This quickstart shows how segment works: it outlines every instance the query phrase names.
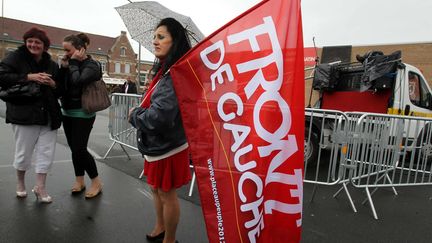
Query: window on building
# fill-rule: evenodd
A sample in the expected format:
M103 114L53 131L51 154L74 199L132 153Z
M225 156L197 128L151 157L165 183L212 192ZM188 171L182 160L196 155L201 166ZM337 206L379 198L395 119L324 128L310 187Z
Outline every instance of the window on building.
M122 56L126 56L126 47L121 47L120 50L120 55Z
M106 71L106 62L104 61L100 61L101 67L102 68L102 72L105 73Z
M116 64L115 62L115 73L120 73L121 71L121 65L118 61Z
M125 64L125 73L130 73L130 64L126 63L128 64Z

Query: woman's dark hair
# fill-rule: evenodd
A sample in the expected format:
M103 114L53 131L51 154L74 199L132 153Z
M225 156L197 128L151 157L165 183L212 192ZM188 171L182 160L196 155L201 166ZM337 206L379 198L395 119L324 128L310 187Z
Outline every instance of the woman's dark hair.
M23 34L25 35L23 35L24 44L28 38L35 38L39 39L43 42L44 46L44 50L46 51L49 49L50 45L50 40L46 34L47 33L43 30L35 27L33 27Z
M84 33L80 33L76 35L76 36L82 40L86 47L87 48L90 44L90 40L88 36Z
M83 48L87 49L87 47L90 43L90 39L89 38L86 34L82 33L80 33L76 35L69 35L65 37L63 41L65 42L69 42L77 49Z
M191 45L187 35L187 31L178 21L173 18L166 18L161 20L155 29L156 29L162 26L166 27L172 38L172 45L167 56L163 61L162 64L158 58L155 59L154 65L152 70L155 75L161 68L163 74L178 60L186 53L191 49Z

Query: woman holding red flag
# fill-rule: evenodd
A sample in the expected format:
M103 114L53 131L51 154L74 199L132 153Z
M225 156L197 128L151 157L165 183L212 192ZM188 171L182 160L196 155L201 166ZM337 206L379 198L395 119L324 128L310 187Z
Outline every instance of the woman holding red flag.
M151 186L156 214L156 220L154 228L147 236L148 241L158 241L162 239L164 243L176 242L175 235L180 213L179 204L176 189L188 183L192 177L189 168L189 156L188 145L180 114L178 103L169 71L170 67L188 51L191 47L185 28L176 20L172 18L165 18L160 21L155 30L153 40L155 60L153 68L154 77L140 107L131 109L129 116L130 123L138 130L137 137L139 150L145 156L144 173L147 177L147 183Z

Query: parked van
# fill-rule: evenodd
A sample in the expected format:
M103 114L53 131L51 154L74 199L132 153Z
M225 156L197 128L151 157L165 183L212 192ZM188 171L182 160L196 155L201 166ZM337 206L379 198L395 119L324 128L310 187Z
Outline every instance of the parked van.
M432 93L427 81L419 69L411 65L402 62L400 50L389 55L385 55L381 52L375 51L362 56L357 56L358 62L350 63L343 63L339 62L315 65L312 88L319 92L319 99L312 108L335 110L345 112L352 112L375 113L422 117L432 117ZM332 142L331 136L334 125L330 118L322 125L320 118L311 120L306 111L305 140L305 160L310 161L316 158L319 147L324 148ZM406 124L405 139L416 141L419 135L425 133L425 128L410 129L410 125Z

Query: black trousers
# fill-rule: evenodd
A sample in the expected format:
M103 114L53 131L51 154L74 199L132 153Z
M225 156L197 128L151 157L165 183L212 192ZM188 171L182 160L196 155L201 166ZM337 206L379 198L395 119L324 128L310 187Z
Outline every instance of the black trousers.
M92 130L95 119L95 117L91 118L86 118L64 117L63 121L63 125L68 144L72 153L72 159L76 177L77 176L84 176L85 171L91 179L92 179L98 176L98 173L95 161L92 155L88 152L87 147L88 142L91 130Z

